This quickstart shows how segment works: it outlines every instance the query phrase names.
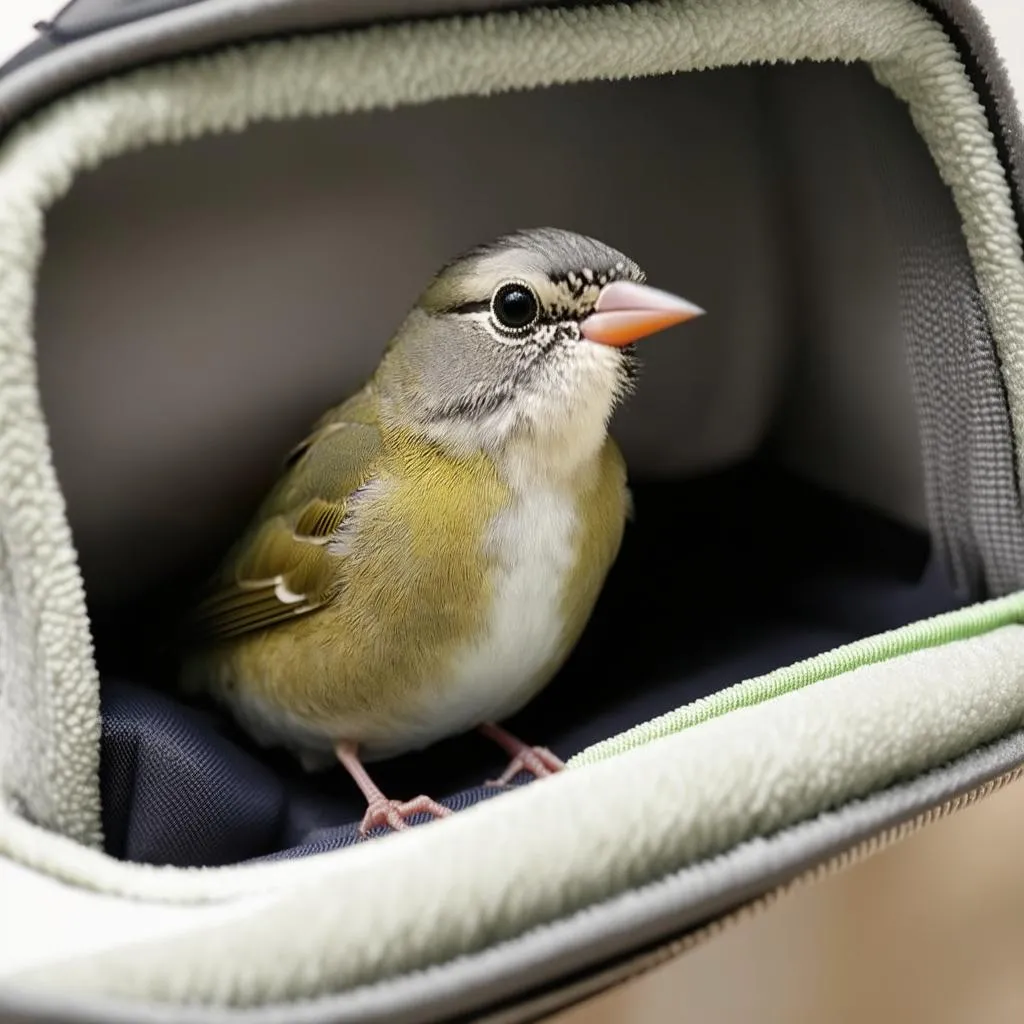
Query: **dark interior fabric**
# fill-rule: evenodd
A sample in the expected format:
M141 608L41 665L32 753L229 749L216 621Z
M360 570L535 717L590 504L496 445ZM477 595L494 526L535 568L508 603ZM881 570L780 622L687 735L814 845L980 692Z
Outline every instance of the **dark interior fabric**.
M642 721L734 683L859 638L957 607L960 602L930 555L926 535L755 460L737 468L682 482L636 485L636 516L587 632L558 679L507 726L527 742L548 745L563 758ZM112 665L103 681L102 791L107 852L129 860L187 866L306 855L354 843L364 807L360 794L340 768L308 776L284 752L259 750L215 709L187 707L152 687L146 670L132 671L130 657L115 658L118 642L136 631L112 618L98 635ZM424 791L455 810L499 793L481 785L504 768L504 752L475 733L372 767L374 777L388 795L405 799Z

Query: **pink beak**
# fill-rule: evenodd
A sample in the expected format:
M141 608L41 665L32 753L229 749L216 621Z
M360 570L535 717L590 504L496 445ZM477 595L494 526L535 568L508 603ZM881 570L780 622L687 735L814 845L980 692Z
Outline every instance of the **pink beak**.
M594 312L581 321L581 335L588 340L609 346L622 347L649 335L704 314L704 310L683 298L648 286L626 281L615 281L604 286L599 294Z

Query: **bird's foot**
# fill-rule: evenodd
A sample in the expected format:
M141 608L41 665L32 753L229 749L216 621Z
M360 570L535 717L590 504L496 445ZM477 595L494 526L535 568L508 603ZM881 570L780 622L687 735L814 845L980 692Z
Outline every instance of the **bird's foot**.
M563 762L547 748L541 747L526 747L515 755L503 773L495 780L490 780L485 784L489 787L503 787L509 784L516 775L523 771L528 771L536 778L542 778L562 770L565 766Z
M425 795L421 795L409 801L403 802L387 798L371 778L360 760L357 744L347 740L339 740L335 746L335 753L342 766L347 770L367 800L367 809L359 828L360 838L365 837L372 828L386 825L397 832L409 828L407 819L419 814L428 813L437 818L449 816L451 811Z
M488 723L480 727L481 732L499 744L512 756L512 760L498 779L489 781L485 784L490 787L505 787L520 772L526 771L538 779L551 775L564 769L565 765L549 748L528 745L498 726Z
M375 827L386 825L397 832L409 828L408 819L418 814L429 813L435 818L450 816L451 811L425 795L421 795L411 800L403 802L381 796L370 801L359 829L360 836L364 836Z

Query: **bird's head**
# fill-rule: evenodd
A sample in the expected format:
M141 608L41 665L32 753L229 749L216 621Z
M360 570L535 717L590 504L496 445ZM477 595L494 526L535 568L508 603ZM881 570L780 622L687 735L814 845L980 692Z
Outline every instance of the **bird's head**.
M546 436L554 439L603 434L615 405L628 393L636 370L634 343L643 337L700 315L704 311L686 300L644 285L644 272L628 257L596 240L564 230L536 229L507 236L460 256L439 271L393 339L379 376L382 415L449 447L465 450L495 449L517 436Z

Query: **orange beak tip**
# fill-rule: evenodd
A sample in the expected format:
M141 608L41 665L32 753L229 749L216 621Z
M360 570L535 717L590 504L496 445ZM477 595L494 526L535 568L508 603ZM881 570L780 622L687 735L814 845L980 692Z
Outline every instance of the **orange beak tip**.
M703 315L705 311L691 302L673 294L632 282L612 282L604 287L598 297L594 312L581 321L581 334L587 340L616 347L623 347L649 335Z

